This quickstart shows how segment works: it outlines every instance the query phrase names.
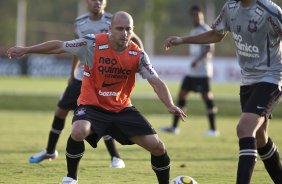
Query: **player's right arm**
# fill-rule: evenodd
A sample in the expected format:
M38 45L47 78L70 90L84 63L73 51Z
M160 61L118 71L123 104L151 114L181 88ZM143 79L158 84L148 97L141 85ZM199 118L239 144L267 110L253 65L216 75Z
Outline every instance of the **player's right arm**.
M11 48L7 50L7 55L9 58L16 57L20 57L25 55L26 54L58 54L66 52L64 50L63 44L64 42L57 40L51 40L53 41L49 41L41 43L40 44L27 47L17 46L11 47Z
M214 30L211 30L204 33L198 35L192 36L183 36L185 37L174 36L168 37L165 41L164 46L167 51L171 46L183 44L206 44L220 42L226 35L226 33L222 34L219 33Z

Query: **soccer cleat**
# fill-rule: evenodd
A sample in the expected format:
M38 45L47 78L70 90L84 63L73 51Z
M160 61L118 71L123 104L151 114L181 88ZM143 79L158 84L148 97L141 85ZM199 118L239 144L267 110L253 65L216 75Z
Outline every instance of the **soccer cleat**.
M29 160L30 163L39 163L44 160L46 159L51 160L56 159L58 156L58 152L56 149L55 152L52 154L48 154L46 150L44 150L30 157Z
M203 133L204 136L209 137L218 137L220 134L220 132L216 130L211 130L211 129Z
M180 133L180 129L176 127L164 127L160 128L160 131L167 133L178 134Z
M74 180L73 178L68 177L64 177L61 183L62 184L78 184L78 180Z
M113 157L112 160L110 167L113 168L125 168L125 164L123 160L122 159L117 157Z

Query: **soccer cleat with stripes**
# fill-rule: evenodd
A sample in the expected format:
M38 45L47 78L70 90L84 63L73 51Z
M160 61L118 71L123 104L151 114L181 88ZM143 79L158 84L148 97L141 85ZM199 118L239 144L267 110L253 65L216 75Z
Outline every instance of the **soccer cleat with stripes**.
M50 160L56 159L58 156L58 152L56 149L55 152L52 154L48 154L46 150L44 150L30 157L29 160L30 163L40 163L42 161L47 159Z

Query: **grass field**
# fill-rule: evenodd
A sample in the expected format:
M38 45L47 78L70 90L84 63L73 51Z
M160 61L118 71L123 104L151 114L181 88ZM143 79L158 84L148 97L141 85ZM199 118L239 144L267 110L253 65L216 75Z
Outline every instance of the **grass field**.
M17 183L26 184L48 184L59 183L66 173L65 148L66 141L69 135L71 126L71 115L67 120L66 127L60 138L57 148L60 154L58 159L50 162L46 161L39 164L28 164L28 157L44 148L47 142L48 133L59 96L66 86L66 79L0 78L0 101L1 105L0 110L0 183L12 184ZM238 85L214 85L213 89L220 112L217 118L218 127L221 132L221 136L217 138L206 138L201 135L207 128L207 121L205 115L205 109L197 95L192 95L187 120L180 125L181 131L180 135L168 135L158 131L159 126L170 125L171 117L164 108L159 106L151 89L145 84L138 82L133 98L134 104L143 112L159 133L159 137L164 141L171 159L171 178L180 175L189 175L196 179L200 184L234 184L236 176L238 152L237 140L235 130L239 112L238 95ZM97 147L95 151L86 144L86 152L80 164L79 179L79 184L133 184L156 184L156 178L150 166L150 157L148 153L137 146L122 146L117 144L120 153L126 164L126 169L109 169L110 159L102 140ZM281 124L282 120L277 110L270 126L270 133L278 148L282 149ZM258 159L252 180L252 184L271 184L272 182L264 169L262 161ZM178 84L168 83L174 97L177 93Z

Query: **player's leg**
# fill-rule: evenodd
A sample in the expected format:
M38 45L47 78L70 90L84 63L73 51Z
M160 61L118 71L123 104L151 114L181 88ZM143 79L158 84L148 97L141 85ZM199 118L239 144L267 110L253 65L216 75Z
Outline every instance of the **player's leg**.
M73 124L71 134L68 139L67 144L66 151L67 171L67 177L66 177L62 180L70 180L72 179L77 181L77 175L79 163L85 151L84 140L87 136L91 134L91 124L89 121L85 120L75 120Z
M64 127L65 123L65 119L69 111L69 110L62 109L58 108L55 113L55 115L52 124L51 130L50 130L47 144L47 148L40 152L30 157L29 160L30 163L38 163L46 159L54 159L58 157L58 152L56 149L56 145L58 141L60 135Z
M255 165L257 157L257 148L255 136L256 136L256 132L263 123L264 122L264 118L257 115L258 114L250 113L242 113L241 118L237 127L237 135L239 139L239 148L240 150L239 155L239 159L237 173L237 184L249 184L250 182L253 171L253 169Z
M274 84L266 83L259 83L249 86L240 86L240 99L242 111L242 115L237 127L237 133L239 140L240 153L239 158L237 176L237 184L249 184L250 182L257 155L257 145L261 147L267 139L266 128L264 124L271 115L271 112L273 108L278 102L281 96L281 92L279 86ZM258 145L255 137L258 135L263 136L258 138Z
M147 150L151 153L151 159L152 167L156 174L160 184L168 184L169 182L170 160L168 156L164 145L157 135L154 129L151 125L141 113L134 107L129 107L115 115L115 119L114 128L111 129L109 134L116 140L123 145L136 143Z
M115 144L115 141L111 136L107 135L105 136L103 136L104 142L109 153L111 157L111 162L110 167L113 168L124 168L125 166L125 164L123 160L121 159Z
M268 130L269 120L263 124L257 132L256 135L257 145L258 149L258 153L261 159L262 160L267 171L275 184L279 184L282 183L282 168L280 160L280 156L278 150L276 146L268 135Z
M170 159L165 148L165 146L163 142L158 138L157 134L151 134L153 135L135 136L130 138L131 141L137 144L147 150L151 153L151 162L152 168L156 174L159 184L169 184L170 166Z
M59 139L59 137L65 125L65 121L69 111L76 108L77 106L77 99L80 93L81 83L81 81L74 79L72 80L71 80L64 92L64 93L58 103L58 107L55 113L51 129L49 133L49 135L46 149L41 152L34 155L29 158L29 162L32 163L38 163L45 159L53 159L57 157L58 156L58 152L56 150L56 146Z
M206 136L211 136L215 137L219 135L219 133L216 128L216 121L215 121L217 110L217 106L216 108L214 101L213 94L210 90L208 91L201 92L201 96L205 104L207 109L207 113L209 125L209 130L206 132L205 133Z
M61 133L64 128L65 124L65 121L69 111L68 109L64 109L58 108L55 113L55 115L52 123L52 127L50 131L48 140L47 149L46 147L47 153L49 153L50 154L55 152L55 150L59 137Z

